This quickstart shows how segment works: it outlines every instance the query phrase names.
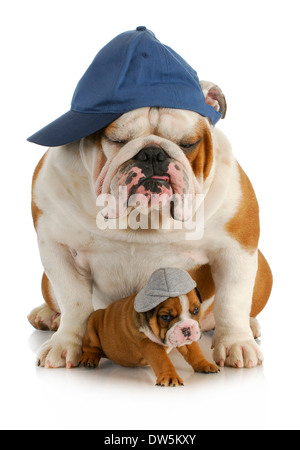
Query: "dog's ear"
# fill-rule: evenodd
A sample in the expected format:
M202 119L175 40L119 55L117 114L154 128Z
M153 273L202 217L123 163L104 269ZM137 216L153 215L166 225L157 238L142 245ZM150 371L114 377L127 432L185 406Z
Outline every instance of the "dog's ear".
M200 292L196 286L195 289L195 290L198 298L201 304L203 303L203 302Z
M221 118L223 119L225 117L227 108L226 100L224 95L222 91L218 86L211 82L207 81L200 81L201 88L205 98L206 103L210 105L214 108L219 112L221 113Z

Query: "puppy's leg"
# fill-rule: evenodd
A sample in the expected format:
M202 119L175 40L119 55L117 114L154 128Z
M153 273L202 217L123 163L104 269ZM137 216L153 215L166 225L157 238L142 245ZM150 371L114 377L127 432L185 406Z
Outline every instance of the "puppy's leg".
M99 364L101 357L105 355L102 349L99 333L99 328L101 325L102 318L104 314L104 310L98 310L92 313L88 321L87 329L83 341L83 355L80 361L79 360L79 365L83 366L87 368L96 368Z
M85 330L88 317L93 312L92 297L92 280L78 273L68 248L53 241L44 236L40 226L39 231L39 245L41 258L48 278L55 292L56 298L61 314L61 321L59 329L41 348L38 354L37 364L48 368L63 367L71 368L77 366L82 353L82 340Z
M151 341L150 339L144 339L141 344L141 352L143 356L152 368L157 378L156 385L163 386L179 386L183 385L183 380L179 376L176 371L171 361L168 356L164 347Z
M207 361L202 352L197 342L193 342L192 344L182 346L177 348L177 349L185 359L193 368L195 372L213 373L220 372L217 366Z

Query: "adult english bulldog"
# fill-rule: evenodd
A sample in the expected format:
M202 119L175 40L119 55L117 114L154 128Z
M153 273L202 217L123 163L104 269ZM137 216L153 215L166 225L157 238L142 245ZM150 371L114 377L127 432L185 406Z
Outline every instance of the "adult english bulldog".
M143 289L152 273L162 267L176 267L188 271L195 281L203 299L202 330L215 329L213 339L213 358L219 366L252 367L262 363L263 355L255 340L261 333L256 317L266 304L272 287L272 276L268 264L258 248L259 234L259 209L251 183L233 155L229 141L214 125L213 113L223 118L226 111L226 102L222 91L213 83L201 82L201 95L210 112L206 115L193 106L180 108L172 103L186 87L187 83L177 82L169 92L173 99L163 101L169 107L155 106L168 89L161 90L161 84L147 83L149 93L153 92L153 102L148 98L148 106L133 108L134 104L129 104L127 113L119 114L105 127L68 144L49 148L34 171L32 191L32 211L44 272L42 280L42 292L46 303L31 312L28 319L35 328L58 331L40 349L37 360L39 365L49 367L76 367L82 355L82 341L89 316L96 306L104 308L115 300L129 296ZM117 198L119 207L114 211L107 210L105 220L110 221L123 217L132 195L141 195L147 199L189 194L193 199L200 193L204 198L204 223L202 236L198 239L187 239L186 230L175 226L180 221L177 216L176 206L169 212L170 228L136 228L129 225L101 228L97 220L100 209L97 201L103 194ZM138 73L131 86L138 91L141 80L141 63L150 64L144 72L148 76L158 77L152 70L169 70L171 57L176 65L180 63L181 76L187 76L187 64L166 47L162 48L144 26L127 36L130 42L125 44L140 50L131 63L138 68L133 72L128 61L121 66L126 75L118 84L110 72L107 82L121 90L133 73ZM150 60L156 48L159 59L164 52L167 65L153 65ZM78 89L75 93L76 107L71 119L77 118L81 100ZM194 90L200 87L191 71L188 80ZM100 54L108 58L116 49L110 47L108 52ZM145 45L146 38L151 41L151 53ZM168 80L168 87L172 78L159 74L162 80ZM84 116L93 121L95 114L88 113ZM185 107L185 94L179 103ZM147 205L150 210L155 208L155 203ZM95 88L89 79L88 89ZM131 212L139 209L131 204ZM124 37L118 45L124 45ZM157 91L160 97L154 98Z
M96 294L104 308L114 300L128 296L142 289L153 272L161 267L172 266L190 271L197 283L207 314L203 324L205 329L215 328L214 339L214 360L221 365L253 367L264 359L250 329L250 315L255 318L268 301L272 282L269 266L257 247L259 236L259 214L257 201L251 183L233 156L229 142L220 130L211 127L207 119L194 112L159 108L142 108L123 115L105 129L73 144L49 149L38 165L33 177L32 208L42 262L45 269L42 282L42 291L46 304L34 310L28 318L36 328L55 329L60 325L56 334L42 346L38 356L39 364L51 367L76 367L81 356L82 339L88 318L93 309L92 296ZM162 178L163 191L172 191L177 188L178 181L186 177L186 185L192 186L203 180L205 193L204 234L199 242L185 239L185 231L114 229L99 230L96 224L97 208L96 199L104 185L114 190L118 183L133 184L128 174L132 170L136 173L153 172L138 188L155 193L158 184L153 177L166 176L166 182ZM218 108L224 107L225 100L220 90L213 86L214 102ZM116 158L122 161L116 172L110 170ZM206 95L210 84L206 83L201 86ZM253 334L258 337L257 326ZM128 152L132 157L126 159ZM174 169L178 163L179 170Z

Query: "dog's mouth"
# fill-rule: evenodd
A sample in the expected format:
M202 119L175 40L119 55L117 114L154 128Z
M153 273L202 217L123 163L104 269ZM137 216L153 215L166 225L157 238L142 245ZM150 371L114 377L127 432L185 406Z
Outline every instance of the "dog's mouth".
M173 187L172 189L170 177L167 173L166 175L153 175L150 177L141 178L137 184L133 186L129 189L129 196L136 194L141 194L145 196L148 200L149 203L153 197L159 195L166 194L167 196L171 196L173 192Z
M155 180L161 181L169 183L170 181L170 176L168 175L159 176L157 175L153 175L151 178Z
M108 218L113 218L123 216L132 210L129 208L137 208L145 213L152 208L164 209L164 213L167 214L165 209L169 208L169 215L176 220L182 220L183 215L180 203L180 198L190 192L191 185L188 173L185 168L179 161L173 160L169 160L164 167L151 166L147 166L134 160L128 160L120 166L112 178L110 184L110 192L116 201L116 212L111 211L108 215Z

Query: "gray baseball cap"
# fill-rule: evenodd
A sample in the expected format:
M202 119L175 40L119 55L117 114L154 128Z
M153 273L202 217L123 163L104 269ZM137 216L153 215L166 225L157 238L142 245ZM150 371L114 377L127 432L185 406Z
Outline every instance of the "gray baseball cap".
M137 312L146 312L151 310L170 297L175 297L186 294L193 290L196 286L196 283L186 271L176 268L162 268L155 271L151 276L145 288L138 293L135 299L134 307Z

